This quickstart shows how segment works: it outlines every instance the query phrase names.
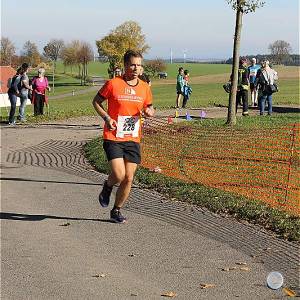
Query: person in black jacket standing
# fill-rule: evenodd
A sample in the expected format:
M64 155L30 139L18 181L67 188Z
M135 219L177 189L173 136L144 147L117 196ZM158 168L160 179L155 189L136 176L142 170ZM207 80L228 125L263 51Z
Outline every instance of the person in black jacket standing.
M243 116L247 116L249 115L248 110L248 101L249 81L249 72L247 66L247 60L243 58L241 58L239 63L238 76L238 82L236 100L236 110L237 112L238 104L242 104L243 111L242 114Z

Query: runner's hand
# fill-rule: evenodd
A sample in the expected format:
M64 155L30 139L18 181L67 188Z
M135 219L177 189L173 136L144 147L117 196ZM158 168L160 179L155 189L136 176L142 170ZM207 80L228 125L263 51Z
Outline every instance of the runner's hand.
M117 122L113 119L110 118L110 119L105 122L110 131L116 130L117 126Z
M153 117L154 115L155 111L153 107L154 106L151 106L144 109L145 116L146 115L148 117Z

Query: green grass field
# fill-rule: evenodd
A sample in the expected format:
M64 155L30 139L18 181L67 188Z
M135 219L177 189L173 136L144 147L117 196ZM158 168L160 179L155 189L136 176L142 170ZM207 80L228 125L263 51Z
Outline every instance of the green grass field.
M167 68L168 76L168 80L161 80L157 79L153 80L152 90L154 99L154 106L161 109L175 106L176 92L175 86L177 71L179 66L189 69L191 76L191 83L193 90L190 101L188 103L188 107L204 107L218 105L226 106L228 103L228 94L224 92L222 85L223 83L222 78L227 78L231 67L230 65L214 64L168 64ZM284 77L279 82L280 91L274 94L273 100L274 104L288 105L293 104L299 105L299 68L295 67L279 67L277 72ZM83 96L79 95L72 97L55 100L49 100L53 118L62 118L65 116L91 114L93 111L90 102L95 93L91 93ZM66 69L69 74L63 74L64 69L62 63L58 63L57 68L57 74L55 80L55 88L54 92L49 93L49 96L55 95L59 95L88 88L90 86L80 86L80 80L69 75L70 70ZM92 75L107 77L107 63L93 62L89 64L89 74ZM1 116L3 120L7 117L7 108L1 108ZM46 73L49 80L50 86L52 86L52 77L51 71ZM32 108L27 106L27 112L32 115ZM77 74L77 69L73 67L73 75ZM32 72L31 76L36 75Z
M189 69L191 76L196 76L216 74L229 73L231 70L231 66L226 64L203 64L193 63L179 64L167 64L167 68L166 72L168 73L168 79L175 79L177 75L179 66L181 66L185 69ZM94 62L90 62L88 65L88 72L89 76L101 76L108 79L107 69L108 67L108 63ZM71 74L71 68L69 67L64 68L63 64L59 61L57 64L57 72L62 73L65 71L67 74ZM73 67L73 73L74 75L78 73L78 68Z

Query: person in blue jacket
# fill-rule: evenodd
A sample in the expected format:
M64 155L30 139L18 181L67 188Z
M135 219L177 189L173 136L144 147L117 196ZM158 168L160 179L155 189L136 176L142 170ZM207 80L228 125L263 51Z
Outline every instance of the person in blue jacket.
M252 106L257 106L258 104L258 100L257 102L258 97L258 93L255 84L255 82L258 70L260 70L261 66L256 63L256 58L252 58L251 60L251 64L248 68L249 80L250 84L251 102Z

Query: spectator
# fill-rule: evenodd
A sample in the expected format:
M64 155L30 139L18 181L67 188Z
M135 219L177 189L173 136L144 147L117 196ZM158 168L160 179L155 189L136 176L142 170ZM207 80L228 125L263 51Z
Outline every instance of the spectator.
M47 77L43 76L45 75L45 69L41 67L38 71L38 76L33 78L32 83L33 90L32 97L32 104L34 104L34 115L36 116L45 114L44 113L44 104L48 105L48 100L46 94L46 90L50 91L51 90L49 86Z
M238 75L237 93L236 96L236 112L239 104L242 104L242 110L243 108L242 114L243 116L247 116L249 115L248 108L248 100L249 80L247 64L247 60L244 58L240 58L239 64ZM232 80L232 74L231 76L231 82Z
M121 77L122 76L122 72L121 68L117 67L116 67L114 71L114 77Z
M268 104L268 115L272 115L272 93L274 92L271 88L272 85L273 87L275 82L278 78L278 75L276 71L271 68L268 60L264 60L262 63L262 68L258 71L256 79L255 84L258 90L258 95L259 103L260 115L264 115L265 111L265 107L266 101Z
M22 69L20 68L18 68L16 73L13 77L10 83L10 85L8 91L8 95L11 105L10 109L8 125L15 125L15 112L16 108L17 98L19 96L19 92L17 88L18 84L19 81L20 83L20 79L21 75L20 74Z
M188 70L184 70L184 74L183 79L184 79L183 94L183 101L182 108L185 108L188 100L189 100L190 96L190 95L192 92L192 90L189 83L189 72Z
M29 69L29 65L27 63L23 63L21 67L21 72L20 83L18 89L20 93L20 103L18 120L22 121L20 122L24 122L26 121L25 116L25 109L28 98L28 93L30 89L32 92L32 88L29 84L29 79L27 73Z
M251 102L252 106L257 106L257 100L258 94L255 86L255 82L258 70L260 69L260 65L256 64L256 58L252 58L251 60L251 64L248 68L249 78L250 84Z
M184 71L182 67L181 66L178 70L177 80L176 87L177 94L176 103L176 108L179 108L180 106L180 102L183 96L183 95L184 78L183 77Z

